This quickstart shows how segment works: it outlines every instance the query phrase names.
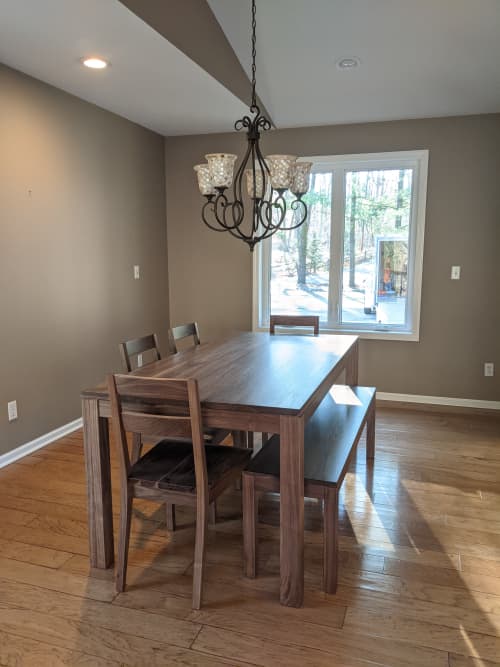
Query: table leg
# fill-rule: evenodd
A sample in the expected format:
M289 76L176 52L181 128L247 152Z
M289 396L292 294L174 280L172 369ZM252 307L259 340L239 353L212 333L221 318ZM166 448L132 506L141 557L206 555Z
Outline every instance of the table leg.
M110 459L108 425L108 419L99 417L98 401L94 399L83 399L82 404L84 448L87 484L88 514L89 546L90 567L105 569L112 566L114 559L113 526Z
M303 417L282 416L280 420L280 600L283 605L295 607L299 607L303 605L304 585L304 421Z
M346 368L345 379L346 385L350 386L354 386L358 385L358 366L359 348L359 344L356 340L356 342L350 350L349 355L346 361Z

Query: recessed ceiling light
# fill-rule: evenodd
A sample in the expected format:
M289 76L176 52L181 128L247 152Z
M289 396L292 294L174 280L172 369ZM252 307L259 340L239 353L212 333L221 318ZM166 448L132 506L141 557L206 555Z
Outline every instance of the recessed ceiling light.
M337 69L352 69L358 67L361 63L360 59L356 57L346 57L339 59L336 63Z
M101 58L95 57L82 58L82 64L87 67L93 69L105 69L110 64Z

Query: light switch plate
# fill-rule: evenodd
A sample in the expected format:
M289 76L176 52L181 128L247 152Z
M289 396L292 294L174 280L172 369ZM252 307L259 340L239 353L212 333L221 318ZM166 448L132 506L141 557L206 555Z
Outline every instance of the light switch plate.
M459 266L452 266L451 269L451 279L454 280L458 280L460 279L461 267Z
M140 266L138 265L134 265L134 279L138 280L139 278L140 280Z
M18 418L17 407L17 401L11 401L7 403L8 411L8 419L9 421L13 421L17 419Z

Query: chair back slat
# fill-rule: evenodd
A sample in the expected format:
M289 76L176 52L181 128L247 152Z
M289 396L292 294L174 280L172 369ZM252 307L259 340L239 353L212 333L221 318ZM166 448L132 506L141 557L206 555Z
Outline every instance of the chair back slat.
M119 347L124 369L129 373L132 369L132 357L148 352L152 352L153 356L157 360L161 359L159 348L158 339L157 335L154 333L145 336L120 343Z
M143 377L133 374L116 374L115 376L117 391L123 401L125 397L134 401L139 399L150 401L158 399L165 403L184 403L187 409L188 401L188 393L185 379L170 379L151 377Z
M275 334L275 326L292 327L312 327L313 329L314 335L319 335L319 316L283 315L270 315L270 333Z
M167 437L192 438L191 417L175 417L166 415L145 413L129 411L128 409L122 409L122 421L124 429L128 432L146 434L150 436L165 438Z
M169 345L171 353L177 353L177 342L188 337L193 337L193 345L200 345L201 342L199 332L199 328L196 322L190 323L173 327L169 331Z

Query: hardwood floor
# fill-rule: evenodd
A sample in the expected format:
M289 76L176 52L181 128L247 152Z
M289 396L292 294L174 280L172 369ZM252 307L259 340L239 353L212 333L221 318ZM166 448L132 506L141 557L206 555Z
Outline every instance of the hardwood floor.
M301 610L279 606L279 533L275 525L279 507L272 497L262 501L259 531L259 577L253 581L242 577L240 498L236 490L222 496L218 505L218 524L210 527L204 605L199 612L191 609L194 513L178 508L179 529L174 534L166 532L164 507L139 500L132 524L128 591L115 596L112 571L88 570L86 520L86 495L81 433L75 433L0 471L0 666L27 666L195 665L199 667L225 665L360 667L374 665L397 667L500 667L500 421L490 417L452 415L385 409L377 413L377 459L373 468L366 465L363 439L341 493L340 583L336 596L321 593L322 536L319 506L315 501L306 501L305 578L305 606ZM118 509L117 468L113 465L115 505Z

